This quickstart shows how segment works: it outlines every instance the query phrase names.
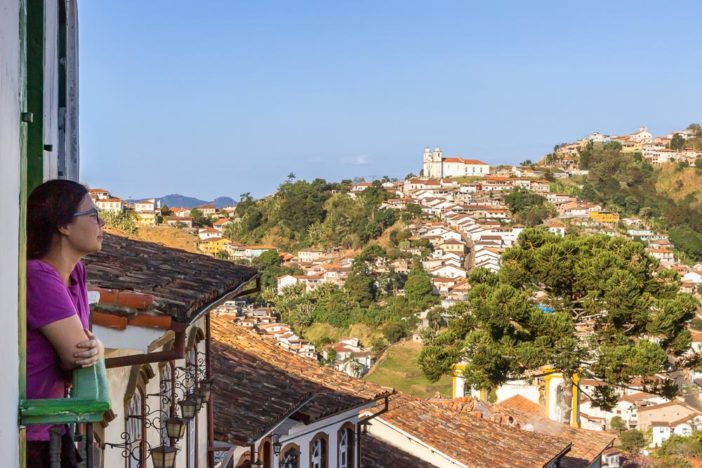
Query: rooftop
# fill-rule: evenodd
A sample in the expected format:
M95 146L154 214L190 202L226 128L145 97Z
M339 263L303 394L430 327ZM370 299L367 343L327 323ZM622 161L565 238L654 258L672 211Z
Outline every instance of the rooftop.
M289 417L307 424L334 414L370 404L387 393L388 389L347 375L299 356L283 352L269 341L223 317L213 317L211 322L214 385L213 396L215 412L218 416L215 421L215 435L217 439L239 444L246 444L261 437L275 424Z
M381 419L417 438L446 455L469 466L505 467L544 466L570 449L570 442L564 438L542 434L537 434L481 418L470 412L459 411L448 405L399 394L391 397L390 410L380 415Z
M238 265L206 256L166 247L157 244L106 233L101 252L89 256L84 259L88 274L88 284L90 288L101 288L120 291L129 291L153 296L153 303L149 310L149 314L170 316L178 322L188 322L201 308L214 302L240 287L255 277L257 273L255 269ZM119 315L133 315L134 311L127 308L117 310L112 307L109 312Z

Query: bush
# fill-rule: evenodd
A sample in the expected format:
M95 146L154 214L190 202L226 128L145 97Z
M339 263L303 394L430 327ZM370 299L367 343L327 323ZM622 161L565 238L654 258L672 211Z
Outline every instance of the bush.
M129 234L134 234L138 231L137 225L135 220L135 216L133 212L127 212L117 213L106 211L100 211L100 217L104 220L107 225L115 228Z
M406 331L404 327L400 323L396 322L390 322L385 328L383 332L384 336L390 343L394 343L398 341L406 336Z
M627 452L631 454L638 454L641 449L646 446L644 435L641 431L635 430L628 430L621 433L619 437L622 449Z

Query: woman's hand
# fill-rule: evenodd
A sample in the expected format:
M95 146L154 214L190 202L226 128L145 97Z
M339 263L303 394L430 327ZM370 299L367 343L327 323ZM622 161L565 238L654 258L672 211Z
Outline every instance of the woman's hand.
M84 330L89 339L76 344L76 347L82 350L73 354L76 366L87 367L94 365L99 361L103 354L104 349L102 344L90 330Z

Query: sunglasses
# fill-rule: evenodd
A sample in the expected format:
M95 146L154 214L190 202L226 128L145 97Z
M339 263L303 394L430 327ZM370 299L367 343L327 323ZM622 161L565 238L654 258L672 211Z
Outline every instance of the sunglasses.
M92 209L83 211L75 212L72 217L86 216L90 216L95 218L97 225L104 226L105 222L99 215L99 211L95 208Z

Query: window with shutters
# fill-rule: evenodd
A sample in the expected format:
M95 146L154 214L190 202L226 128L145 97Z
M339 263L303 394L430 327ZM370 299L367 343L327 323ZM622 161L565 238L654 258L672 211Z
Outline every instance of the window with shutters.
M354 468L354 451L355 447L354 440L354 425L351 423L345 423L338 432L337 437L337 445L338 449L337 458L337 464L339 468Z
M127 403L126 420L126 431L128 436L127 440L131 442L129 449L132 455L126 459L126 464L127 468L140 468L145 462L145 448L143 438L145 431L144 423L145 419L144 392L142 387L138 387Z
M328 442L328 437L326 433L318 433L312 440L310 443L310 468L328 468L327 454Z

